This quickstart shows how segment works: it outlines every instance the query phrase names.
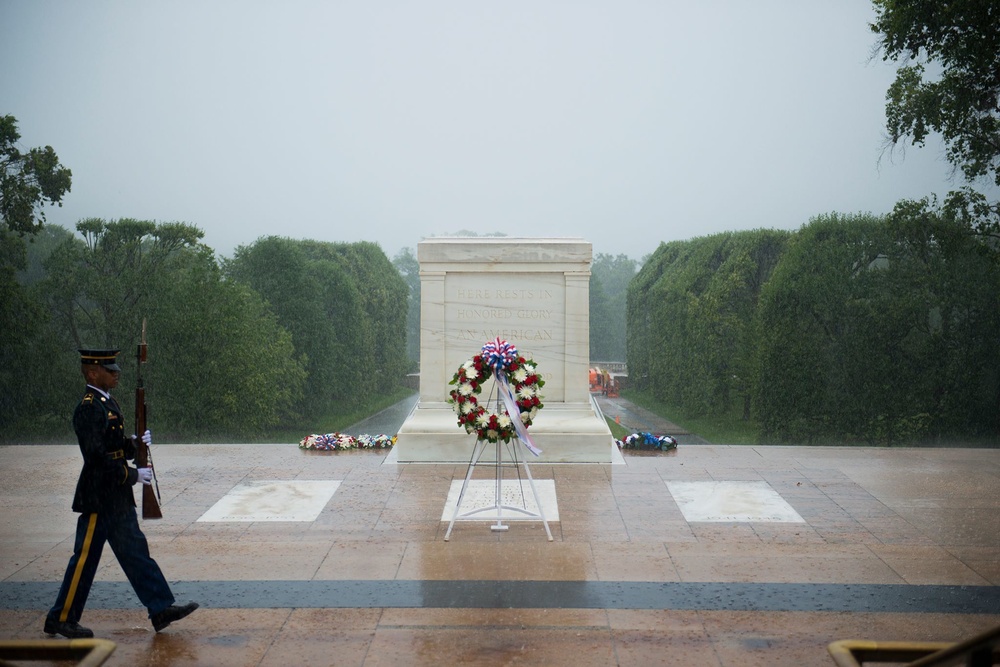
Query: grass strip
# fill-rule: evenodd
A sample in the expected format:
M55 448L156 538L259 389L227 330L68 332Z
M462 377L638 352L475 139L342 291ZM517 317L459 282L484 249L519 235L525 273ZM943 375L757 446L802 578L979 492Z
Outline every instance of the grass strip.
M727 414L718 414L693 416L682 408L665 404L648 393L631 390L622 391L622 396L637 405L673 423L711 443L719 444L748 445L758 444L757 428L750 422L744 421L735 409Z

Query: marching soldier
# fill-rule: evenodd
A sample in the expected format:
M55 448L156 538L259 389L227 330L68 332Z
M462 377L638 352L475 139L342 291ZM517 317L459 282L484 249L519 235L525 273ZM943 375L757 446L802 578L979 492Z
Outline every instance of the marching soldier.
M158 632L197 609L197 602L176 607L174 597L158 565L150 556L147 541L138 524L132 487L135 483L151 484L152 469L132 467L128 462L137 455L133 436L126 436L122 411L109 392L117 386L121 369L117 363L118 350L80 350L82 372L88 385L74 413L73 423L83 458L83 466L75 492L72 509L79 514L74 548L55 604L48 612L44 626L45 633L70 638L91 638L94 632L79 623L97 569L104 545L108 543L141 602L145 606L154 629ZM152 444L149 430L140 436L147 445Z

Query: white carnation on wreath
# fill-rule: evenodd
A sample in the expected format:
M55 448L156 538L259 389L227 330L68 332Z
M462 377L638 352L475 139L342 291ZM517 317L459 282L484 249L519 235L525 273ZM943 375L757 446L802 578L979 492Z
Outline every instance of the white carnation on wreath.
M512 416L505 410L499 413L490 412L479 403L477 396L481 393L483 382L494 373L484 354L478 354L465 362L454 375L449 384L457 386L450 393L450 401L458 417L458 425L471 434L476 434L478 439L494 443L499 441L508 442L517 437ZM544 385L544 379L536 372L537 366L534 361L520 356L513 356L506 360L504 371L510 380L511 389L520 413L520 421L528 428L536 418L542 406L540 390ZM516 354L516 349L510 346L510 350Z

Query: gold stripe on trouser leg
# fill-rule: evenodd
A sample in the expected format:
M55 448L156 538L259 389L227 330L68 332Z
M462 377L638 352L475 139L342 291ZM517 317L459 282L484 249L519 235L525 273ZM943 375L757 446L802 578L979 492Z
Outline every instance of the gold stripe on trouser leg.
M60 622L66 621L76 593L80 578L88 557L93 536L96 528L97 514L91 513L80 557L76 566L70 587L60 615Z

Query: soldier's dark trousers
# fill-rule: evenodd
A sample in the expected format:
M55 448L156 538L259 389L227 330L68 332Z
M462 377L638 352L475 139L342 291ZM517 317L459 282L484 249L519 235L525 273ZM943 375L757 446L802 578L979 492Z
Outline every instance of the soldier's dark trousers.
M48 618L61 622L79 622L91 588L105 543L110 545L125 574L143 605L147 608L149 616L159 613L174 603L175 599L158 565L150 556L147 540L139 527L135 509L130 507L125 513L82 513L78 519L74 550L55 604L48 613Z

